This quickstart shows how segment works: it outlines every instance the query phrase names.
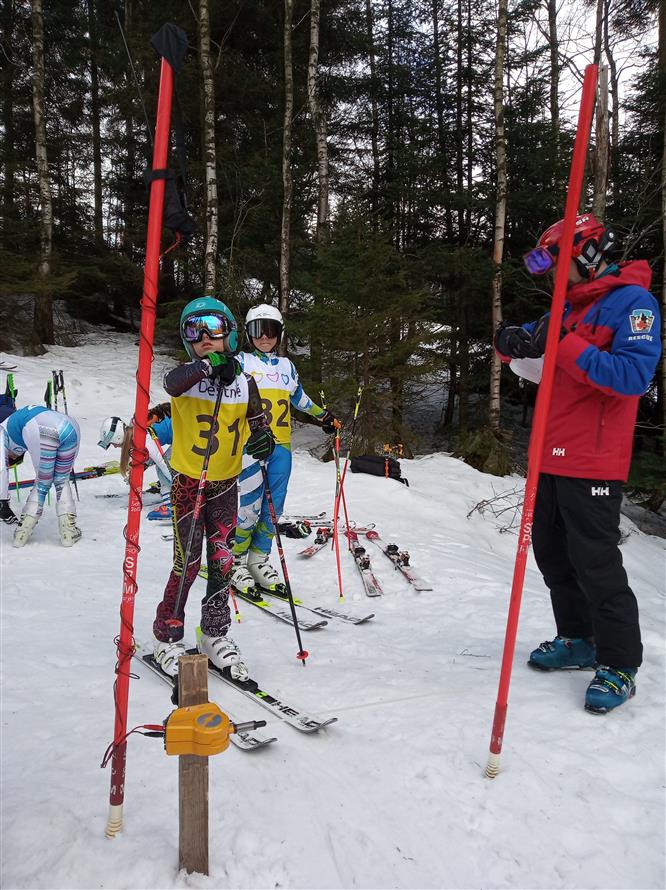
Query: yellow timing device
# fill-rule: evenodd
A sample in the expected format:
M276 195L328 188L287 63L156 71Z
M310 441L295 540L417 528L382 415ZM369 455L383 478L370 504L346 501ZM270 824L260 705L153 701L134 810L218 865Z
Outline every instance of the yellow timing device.
M165 722L165 747L167 755L182 755L189 754L201 756L209 756L223 752L229 745L229 735L237 730L227 715L223 713L217 704L210 702L202 704L178 708L171 713Z

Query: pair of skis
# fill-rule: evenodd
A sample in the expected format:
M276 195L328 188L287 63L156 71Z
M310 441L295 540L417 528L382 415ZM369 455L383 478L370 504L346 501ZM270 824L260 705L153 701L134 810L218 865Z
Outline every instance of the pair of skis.
M329 618L356 625L362 624L374 617L374 613L360 616L341 609L334 609L321 606L305 606L301 599L294 600L299 629L306 631L319 629L327 625ZM277 619L293 626L293 621L290 609L273 599L278 594L258 587L259 597L240 590L234 587L233 592L237 597L271 615ZM198 574L206 580L208 576L207 567L203 565ZM318 621L303 613L312 613L318 616Z
M209 659L208 671L222 681L270 712L277 718L301 732L308 734L315 733L338 720L337 716L322 720L316 718L299 708L262 689L257 681L250 678L244 682L237 681L231 678L227 671L212 664ZM267 737L259 730L252 730L233 734L229 740L241 750L249 751L264 747L278 739L274 737ZM156 661L150 647L137 643L135 655L142 663L173 688L176 681L164 672ZM187 655L199 654L197 649L187 649ZM224 709L233 722L237 722L225 707Z

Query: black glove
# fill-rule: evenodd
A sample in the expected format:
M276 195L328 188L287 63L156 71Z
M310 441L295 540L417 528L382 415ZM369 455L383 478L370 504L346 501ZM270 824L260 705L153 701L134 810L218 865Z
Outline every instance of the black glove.
M165 403L161 403L149 409L148 415L149 419L149 423L159 422L163 421L166 417L171 417L171 404L166 402Z
M336 433L336 431L342 427L341 422L334 416L332 412L326 409L323 415L320 415L319 419L323 430L326 434L331 435Z
M267 459L273 452L275 448L275 440L272 431L268 428L261 428L254 431L249 437L245 446L246 451L253 459L262 461Z
M541 357L545 352L546 344L546 339L548 334L550 315L548 312L540 318L536 325L532 335L532 345ZM562 326L560 333L560 340L569 332Z
M308 537L311 533L311 527L307 522L304 521L300 522L288 522L278 523L278 530L288 538L300 539Z
M237 363L232 357L216 353L210 353L206 358L211 366L211 370L208 376L212 380L219 380L223 386L230 386L234 381L237 375Z
M0 519L8 524L16 524L19 520L10 507L8 500L0 500Z
M534 345L530 333L525 329L519 326L515 326L502 323L498 328L495 335L495 347L501 354L515 358L536 358L542 355Z

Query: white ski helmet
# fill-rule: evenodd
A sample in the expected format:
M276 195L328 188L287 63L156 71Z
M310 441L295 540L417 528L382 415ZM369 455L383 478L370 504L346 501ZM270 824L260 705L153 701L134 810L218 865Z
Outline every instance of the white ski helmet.
M123 441L126 428L126 425L121 418L115 416L105 418L100 429L100 438L98 445L106 450L112 445L121 445Z
M252 342L252 339L258 339L263 333L270 337L277 337L279 343L281 339L284 328L284 323L283 318L280 312L276 307L266 304L262 304L252 307L247 313L245 321L245 328L248 339Z

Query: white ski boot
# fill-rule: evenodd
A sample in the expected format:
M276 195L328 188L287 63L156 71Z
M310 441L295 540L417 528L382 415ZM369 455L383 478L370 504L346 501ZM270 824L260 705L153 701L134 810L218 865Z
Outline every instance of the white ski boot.
M176 677L178 673L179 661L180 657L186 655L186 647L182 641L170 642L163 642L154 637L154 649L153 653L155 660L159 665L165 674L171 677Z
M39 519L39 517L28 514L23 514L17 527L14 533L13 544L14 548L20 548L24 546L30 538Z
M234 565L231 577L231 585L240 593L246 594L252 591L255 586L255 580L248 570L246 562L247 554L244 554L234 557Z
M282 587L279 575L268 559L271 554L250 550L247 561L247 568L257 585L263 589L268 590L275 590Z
M63 546L70 547L80 540L82 533L80 529L76 526L76 515L71 513L68 513L58 516L58 523L61 542Z
M206 655L212 664L221 669L229 668L229 673L232 679L243 682L249 678L249 671L242 659L240 652L235 642L228 636L220 636L214 637L198 632L198 648L201 653Z

